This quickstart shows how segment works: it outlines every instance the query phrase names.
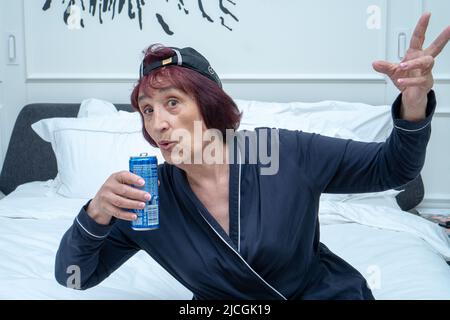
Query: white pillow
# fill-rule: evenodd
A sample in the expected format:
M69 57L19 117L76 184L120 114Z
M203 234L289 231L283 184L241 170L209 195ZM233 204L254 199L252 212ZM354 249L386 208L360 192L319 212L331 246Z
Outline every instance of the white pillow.
M110 102L104 100L93 98L90 98L82 100L77 116L79 118L98 117L111 116L118 115L118 111L114 105ZM59 187L61 184L61 180L60 175L58 172L54 180L55 184Z
M111 103L107 101L94 98L90 98L82 101L80 107L77 117L79 118L90 117L104 116L117 114L118 112L115 106Z
M293 102L289 103L264 102L235 99L236 104L243 113L240 129L252 130L256 127L264 126L318 133L327 136L366 142L383 142L387 139L393 128L390 105L373 106L368 104L337 101L322 101L314 103ZM321 200L379 205L400 209L395 197L400 192L393 189L381 192L345 194L321 194Z
M284 103L254 101L234 99L239 109L243 111L243 115L240 128L245 129L250 129L260 126L265 126L319 133L325 135L335 137L352 139L367 142L382 142L386 140L392 130L393 126L390 111L392 106L386 105L374 106L361 103L355 103L339 101L324 101L313 103L294 102Z
M44 119L32 124L33 130L43 139L51 143L57 161L59 185L56 192L68 198L93 198L101 186L112 173L128 169L128 161L130 156L137 156L144 152L158 157L158 162L162 164L164 160L159 149L151 146L144 138L141 130L142 126L139 113L128 113L125 117L117 114L112 116L98 116L87 118L56 118Z

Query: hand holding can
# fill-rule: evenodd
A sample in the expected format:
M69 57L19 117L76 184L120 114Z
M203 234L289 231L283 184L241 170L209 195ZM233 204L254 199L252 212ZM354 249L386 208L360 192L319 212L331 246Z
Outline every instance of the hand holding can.
M124 220L133 221L137 218L137 214L123 209L140 209L145 207L146 202L151 199L151 194L145 191L132 187L132 185L143 185L139 181L145 182L141 177L127 171L120 171L112 174L101 187L95 196L90 202L86 210L89 216L98 223L104 225L108 225L113 217Z
M137 219L132 221L132 226L133 230L140 231L154 230L159 228L159 208L158 185L158 169L157 158L154 156L147 156L147 154L142 154L138 157L131 157L129 161L129 168L130 172L141 177L145 180L145 184L142 186L134 186L152 195L151 199L147 201L144 208L133 209L129 210L137 215Z

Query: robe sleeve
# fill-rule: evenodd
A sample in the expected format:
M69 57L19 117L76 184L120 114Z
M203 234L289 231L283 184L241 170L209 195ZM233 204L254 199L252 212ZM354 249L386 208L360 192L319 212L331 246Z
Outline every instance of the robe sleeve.
M86 210L90 201L86 205L82 207L73 224L66 232L63 237L56 255L55 264L55 277L58 283L64 286L75 289L84 290L94 286L100 283L114 271L135 254L139 249L136 245L129 241L117 226L116 218L112 218L110 225L100 225L87 214Z
M428 100L426 110L426 118L417 122L400 119L399 114L402 98L401 93L392 105L391 112L393 120L393 129L385 142L363 142L325 136L313 133L298 132L297 139L298 155L305 173L314 183L321 193L359 193L383 191L401 186L416 178L420 173L425 161L426 149L431 133L431 122L436 106L436 99L433 89L428 94Z

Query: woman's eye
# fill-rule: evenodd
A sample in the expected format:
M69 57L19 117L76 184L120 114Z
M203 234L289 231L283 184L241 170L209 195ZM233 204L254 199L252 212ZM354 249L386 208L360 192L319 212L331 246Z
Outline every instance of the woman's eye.
M144 108L143 114L144 113L145 114L149 114L153 112L153 109L149 107L148 108Z
M170 99L169 101L168 99L168 106L171 107L175 107L178 103L178 101L174 99Z

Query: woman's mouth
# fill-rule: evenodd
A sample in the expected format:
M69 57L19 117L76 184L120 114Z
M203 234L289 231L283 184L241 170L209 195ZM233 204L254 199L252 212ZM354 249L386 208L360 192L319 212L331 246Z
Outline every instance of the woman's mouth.
M175 145L178 142L172 141L160 141L158 144L160 148L161 149L166 151L170 151Z

